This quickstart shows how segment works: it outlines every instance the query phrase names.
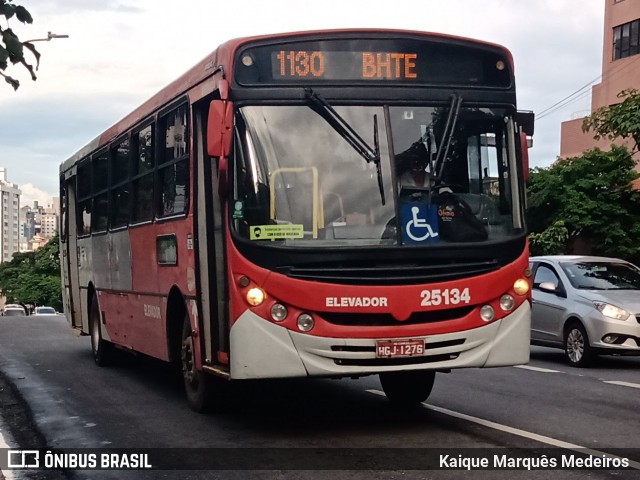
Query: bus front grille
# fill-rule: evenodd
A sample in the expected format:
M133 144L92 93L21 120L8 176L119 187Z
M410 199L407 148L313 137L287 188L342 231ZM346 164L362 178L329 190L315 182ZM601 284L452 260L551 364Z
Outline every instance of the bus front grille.
M335 312L319 312L320 316L326 321L334 325L353 326L397 326L438 322L452 320L464 317L473 311L474 306L466 306L462 307L430 311L416 312L412 313L408 319L400 321L390 314L386 313L357 313Z
M415 264L379 264L375 265L367 264L315 265L281 267L276 270L292 278L343 284L369 285L384 284L390 285L424 283L436 281L446 281L470 277L487 273L495 270L500 266L496 259L482 261L472 261L439 263L419 265Z

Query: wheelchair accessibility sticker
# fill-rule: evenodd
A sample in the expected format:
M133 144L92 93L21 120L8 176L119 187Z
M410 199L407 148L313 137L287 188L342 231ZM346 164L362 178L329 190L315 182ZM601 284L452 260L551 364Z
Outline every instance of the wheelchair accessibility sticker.
M402 235L404 244L435 242L439 240L437 206L433 204L406 202L401 205Z

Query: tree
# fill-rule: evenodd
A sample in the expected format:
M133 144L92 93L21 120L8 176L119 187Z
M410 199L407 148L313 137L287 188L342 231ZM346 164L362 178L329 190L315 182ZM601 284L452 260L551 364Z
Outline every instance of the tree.
M601 138L606 138L612 141L617 138L627 139L631 138L635 144L632 147L632 153L638 152L640 145L640 91L633 89L627 89L620 92L617 96L619 98L624 98L624 100L614 105L602 107L596 110L590 115L583 120L582 129L585 133L592 129L595 134L594 137L597 141Z
M9 62L14 65L17 64L22 64L30 73L32 80L36 80L35 72L39 65L40 55L31 42L21 42L18 37L9 26L9 20L15 17L20 22L26 24L31 24L33 20L32 16L25 7L12 3L13 0L0 0L0 18L5 17L7 26L5 28L0 22L0 76L2 76L16 91L20 85L19 81L3 72L9 67ZM35 58L36 62L35 68L27 62L24 55L25 49L29 50Z
M44 246L34 252L15 253L10 262L0 263L0 288L9 303L17 303L52 306L58 310L62 310L62 296L59 254L59 239L57 235Z
M596 149L585 152L583 156L558 160L552 167L532 169L528 187L528 208L527 215L531 236L532 253L540 253L549 248L559 253L592 253L632 259L640 254L640 245L637 240L640 236L640 192L632 189L631 182L640 176L634 169L634 160L626 148L613 145L611 150L607 152ZM566 243L564 252L556 251L562 244L563 233L562 228L566 228ZM590 252L575 252L578 241L582 242Z
M531 255L555 255L562 254L566 251L569 234L567 229L563 221L559 220L554 223L540 233L531 233L529 236Z

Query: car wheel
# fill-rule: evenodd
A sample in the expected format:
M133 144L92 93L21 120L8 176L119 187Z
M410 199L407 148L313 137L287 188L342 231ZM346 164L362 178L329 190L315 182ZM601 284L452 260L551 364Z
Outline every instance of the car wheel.
M593 350L589 343L589 339L585 329L580 323L572 323L566 330L564 338L564 345L565 357L569 365L576 367L585 367L589 365L593 359Z
M97 297L95 293L91 301L89 321L90 325L91 345L95 363L99 366L106 366L112 363L114 353L113 348L113 344L103 339L101 334L99 305Z
M389 401L396 406L405 407L416 407L427 399L431 392L434 384L435 376L436 371L407 371L403 372L391 372L379 374L380 382L383 390Z

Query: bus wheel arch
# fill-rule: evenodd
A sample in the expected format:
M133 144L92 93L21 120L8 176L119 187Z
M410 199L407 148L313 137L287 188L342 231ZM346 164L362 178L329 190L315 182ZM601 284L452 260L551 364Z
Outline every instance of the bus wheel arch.
M169 346L169 357L174 367L180 374L189 406L193 410L199 412L207 412L212 403L212 390L211 380L207 374L203 372L199 358L200 350L198 343L198 336L194 334L194 328L198 329L197 325L192 325L186 301L178 288L174 287L170 292L167 302L167 331Z
M90 284L88 290L88 299L87 303L88 309L88 313L89 331L91 339L91 345L94 361L98 366L102 367L110 365L113 361L114 353L114 347L112 343L104 339L102 333L102 326L99 302L98 296L93 284Z
M166 318L166 330L168 346L168 357L169 361L179 367L180 365L182 336L183 324L185 320L189 321L187 306L183 295L179 288L175 286L170 290L167 301Z

